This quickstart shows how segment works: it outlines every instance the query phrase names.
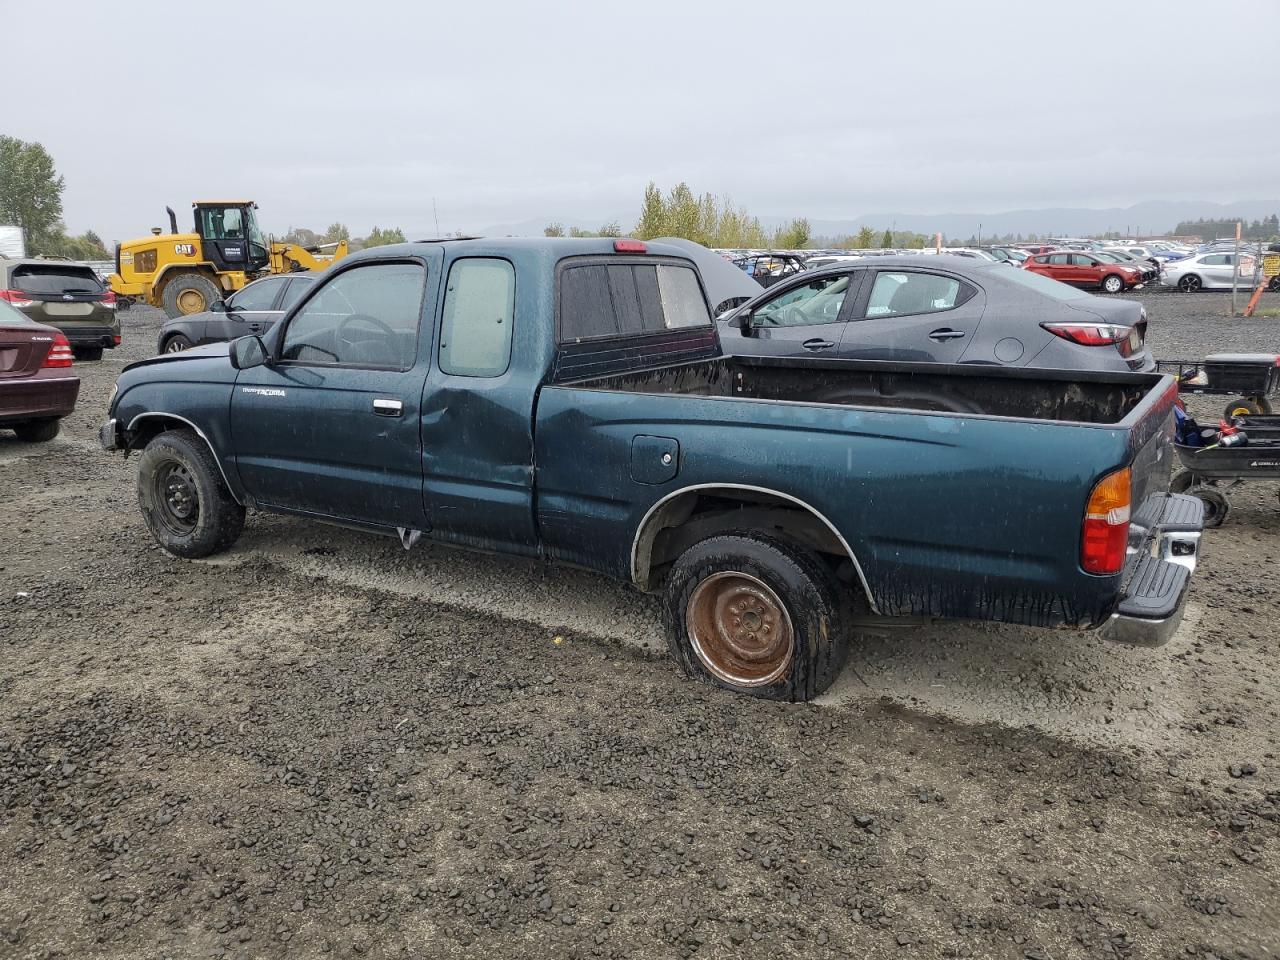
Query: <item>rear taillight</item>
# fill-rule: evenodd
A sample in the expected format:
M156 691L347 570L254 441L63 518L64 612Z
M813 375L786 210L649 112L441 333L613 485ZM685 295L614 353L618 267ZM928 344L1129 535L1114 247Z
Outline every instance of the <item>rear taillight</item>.
M65 335L60 332L55 335L53 343L41 368L64 368L73 366L73 352L68 340Z
M121 335L113 335L113 341L114 345L119 346L122 341Z
M1081 554L1081 566L1088 573L1102 575L1115 575L1123 569L1128 539L1131 503L1131 470L1127 467L1104 476L1095 486L1088 502L1082 529Z
M114 309L117 304L117 298L115 292L110 289L106 289L102 295L100 301L103 306Z
M1078 344L1090 346L1101 346L1115 344L1127 338L1131 334L1132 327L1117 324L1091 323L1046 322L1041 324L1042 328L1057 336Z
M29 298L28 295L18 290L7 289L5 290L0 290L0 299L9 303L13 306L21 308L32 306L35 301Z

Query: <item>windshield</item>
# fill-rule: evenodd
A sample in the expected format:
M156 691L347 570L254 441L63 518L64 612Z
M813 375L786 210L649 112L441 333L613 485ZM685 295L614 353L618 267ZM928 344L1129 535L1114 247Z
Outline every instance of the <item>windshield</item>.
M1002 279L1030 288L1054 299L1064 301L1086 298L1089 294L1081 290L1026 269L1020 269L1002 271L997 275Z
M245 215L247 230L247 236L252 243L265 246L264 239L259 227L253 207L245 207Z

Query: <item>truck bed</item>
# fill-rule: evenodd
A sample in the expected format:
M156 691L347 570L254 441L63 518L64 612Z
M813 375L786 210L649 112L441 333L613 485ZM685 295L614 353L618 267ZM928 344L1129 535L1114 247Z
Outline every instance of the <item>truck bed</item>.
M1135 411L1162 377L1154 374L1089 373L1086 380L1071 372L1023 368L995 368L983 365L908 364L900 362L774 358L722 357L664 366L656 369L578 380L565 386L592 390L760 400L910 410L980 416L1108 425L1118 424Z

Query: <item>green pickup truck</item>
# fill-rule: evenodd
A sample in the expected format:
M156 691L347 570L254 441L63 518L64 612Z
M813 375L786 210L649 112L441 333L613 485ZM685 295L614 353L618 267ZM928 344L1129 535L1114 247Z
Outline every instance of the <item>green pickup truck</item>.
M410 548L419 538L578 565L663 594L665 626L674 658L689 675L752 695L806 701L833 682L863 616L969 618L1054 628L1103 629L1116 639L1153 645L1167 639L1179 621L1198 552L1203 510L1197 499L1167 493L1175 383L1159 375L786 358L735 358L722 355L701 277L679 248L632 240L500 239L417 243L367 250L331 268L269 333L134 363L120 376L100 438L106 450L141 451L137 489L144 518L159 543L179 557L201 557L232 546L250 509L280 512L391 534Z

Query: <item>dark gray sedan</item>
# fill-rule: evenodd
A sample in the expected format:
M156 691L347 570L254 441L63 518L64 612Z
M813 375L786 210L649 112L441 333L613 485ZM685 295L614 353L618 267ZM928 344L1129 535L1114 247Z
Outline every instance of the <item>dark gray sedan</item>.
M216 301L209 311L168 319L158 335L157 352L180 352L193 346L230 340L250 334L264 335L314 283L317 273L296 273L287 275L267 277L250 283L224 301Z
M888 257L832 265L786 280L718 319L724 352L737 355L818 356L953 363L979 363L1081 370L1150 371L1156 366L1145 340L1147 315L1140 303L1095 296L1062 283L1009 265L943 255Z

